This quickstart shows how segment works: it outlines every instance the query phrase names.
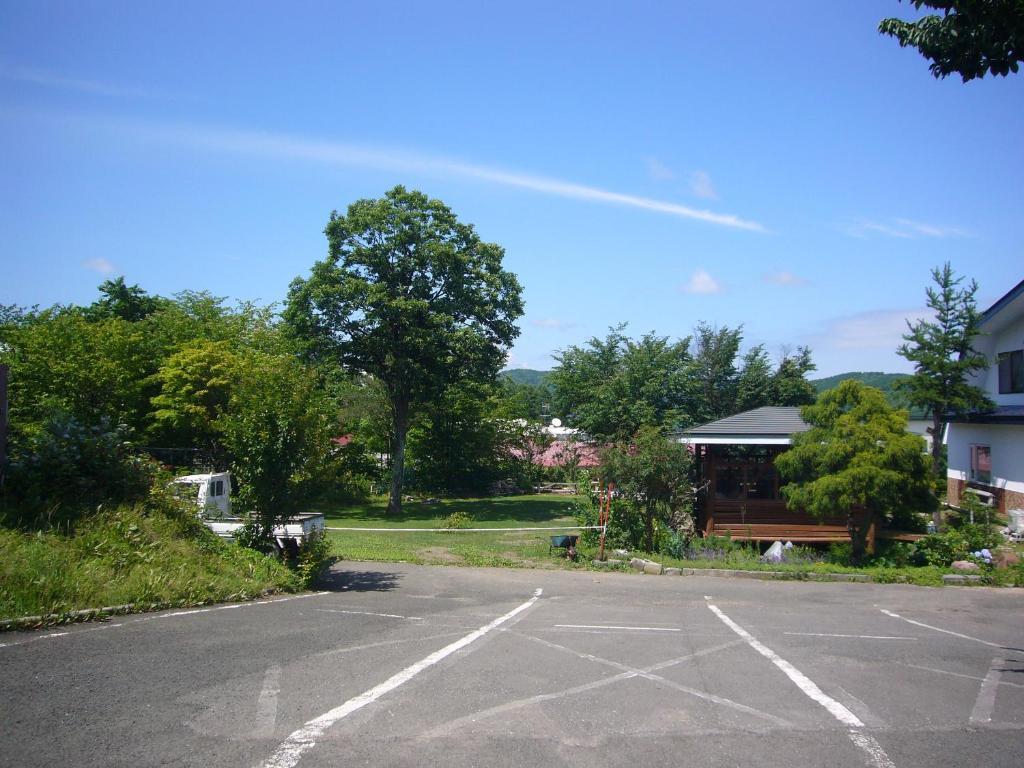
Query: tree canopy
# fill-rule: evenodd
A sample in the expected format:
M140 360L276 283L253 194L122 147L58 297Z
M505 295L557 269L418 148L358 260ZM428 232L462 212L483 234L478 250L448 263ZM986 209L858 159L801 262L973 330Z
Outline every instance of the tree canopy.
M978 286L973 280L961 288L964 277L957 277L947 262L943 267L931 270L935 287L926 288L927 306L935 312L934 321L922 320L908 324L909 331L896 352L914 364L914 374L897 381L896 390L905 394L910 403L926 410L932 417L932 470L938 479L942 479L942 427L949 416L974 410L990 409L992 404L981 390L969 383L970 374L988 367L988 360L970 346L979 329L980 315L977 311L974 297Z
M775 368L762 345L755 346L738 359L743 328L715 327L700 323L692 336L673 341L650 332L635 340L625 335L623 325L611 328L605 339L592 338L583 346L570 346L558 354L558 366L548 374L554 412L594 438L611 441L627 439L644 426L674 429L710 421L764 405L803 405L814 401L814 387L805 377L814 368L809 349L798 347L795 353L784 353Z
M392 413L392 478L389 511L400 512L404 470L406 437L414 413L440 396L451 382L461 380L494 380L518 331L515 322L522 313L521 288L515 275L502 269L503 248L481 240L471 225L461 223L444 203L398 185L379 199L360 199L349 206L345 215L333 212L325 230L328 240L328 257L314 264L309 278L297 278L291 285L285 316L312 360L335 359L349 371L371 374L385 387Z
M1017 71L1024 52L1024 0L909 0L915 9L928 8L942 11L942 15L929 14L913 22L888 17L880 22L879 31L897 39L901 47L913 47L932 62L929 67L935 78L943 78L955 72L961 75L964 82L989 74L1005 76Z
M794 437L792 448L776 458L775 463L785 484L781 490L790 508L805 511L818 518L841 516L846 519L852 542L854 560L860 560L865 550L867 527L871 521L884 522L906 513L930 511L935 506L922 438L906 431L908 412L892 408L881 391L848 379L834 389L822 393L815 404L802 407L801 415L812 428Z

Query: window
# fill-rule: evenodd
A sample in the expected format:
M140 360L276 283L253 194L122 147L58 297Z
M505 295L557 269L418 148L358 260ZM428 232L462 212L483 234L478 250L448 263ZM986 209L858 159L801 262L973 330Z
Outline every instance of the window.
M218 497L224 495L224 480L214 480L211 496Z
M1016 350L1008 352L1000 353L998 357L999 371L999 394L1024 393L1024 350Z
M984 483L991 483L991 450L990 446L980 445L970 445L970 480Z

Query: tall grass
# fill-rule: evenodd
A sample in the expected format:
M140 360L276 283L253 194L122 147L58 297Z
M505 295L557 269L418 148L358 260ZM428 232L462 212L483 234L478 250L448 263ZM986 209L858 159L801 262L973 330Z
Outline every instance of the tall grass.
M116 605L189 605L213 601L247 599L270 590L292 591L301 588L301 577L274 558L221 540L191 516L141 505L117 507L82 520L71 534L19 531L0 528L0 618L62 614L72 611Z

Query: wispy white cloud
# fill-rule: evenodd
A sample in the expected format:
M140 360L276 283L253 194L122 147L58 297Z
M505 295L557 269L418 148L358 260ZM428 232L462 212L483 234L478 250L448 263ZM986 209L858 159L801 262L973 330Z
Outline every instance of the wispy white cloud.
M665 181L674 179L676 175L674 171L655 157L648 157L644 160L649 175L653 180L660 181Z
M852 225L845 227L847 234L856 237L866 237L870 235L881 235L894 238L907 239L913 239L921 237L941 239L955 237L970 237L971 233L958 227L934 225L915 221L903 218L894 218L886 221L861 220Z
M88 270L96 272L102 275L110 275L117 271L117 267L111 262L104 258L91 258L82 262L81 266Z
M554 318L533 319L532 325L537 328L554 330L559 331L565 331L576 327L578 323Z
M776 272L764 274L762 278L764 282L775 285L794 287L806 285L808 281L804 278L784 270Z
M640 209L729 228L758 232L768 231L760 223L734 215L696 208L668 201L628 194L563 180L506 170L445 157L404 150L363 146L339 142L307 139L285 134L223 129L191 125L119 120L115 122L81 117L79 121L151 142L182 145L218 153L304 161L332 165L365 167L373 169L420 173L442 177L466 178L568 199Z
M688 281L681 288L682 291L693 294L715 294L720 293L722 289L720 284L704 269L698 269L693 273Z
M701 198L708 199L717 199L718 196L710 175L707 171L701 170L697 170L690 173L689 184L692 193Z
M830 319L826 321L823 332L813 335L813 344L817 346L826 346L841 350L887 350L894 351L903 341L903 336L908 330L907 323L932 317L932 313L926 308L899 310L874 310Z
M107 96L126 97L152 97L154 93L146 90L122 86L99 81L67 77L50 71L24 67L4 65L0 64L0 78L11 81L27 83L44 87L70 90Z

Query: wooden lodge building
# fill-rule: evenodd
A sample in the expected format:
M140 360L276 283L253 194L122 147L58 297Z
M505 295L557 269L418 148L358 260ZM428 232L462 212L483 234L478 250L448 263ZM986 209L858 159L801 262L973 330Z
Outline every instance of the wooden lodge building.
M811 428L801 419L799 407L762 407L683 431L678 436L679 441L692 446L699 469L696 521L698 530L705 535L728 536L735 540L765 542L824 543L851 540L845 517L819 520L805 512L789 510L780 492L780 481L774 462L776 456L788 449L794 436ZM872 522L867 529L867 552L873 552L875 537L910 539L919 537L878 530Z

